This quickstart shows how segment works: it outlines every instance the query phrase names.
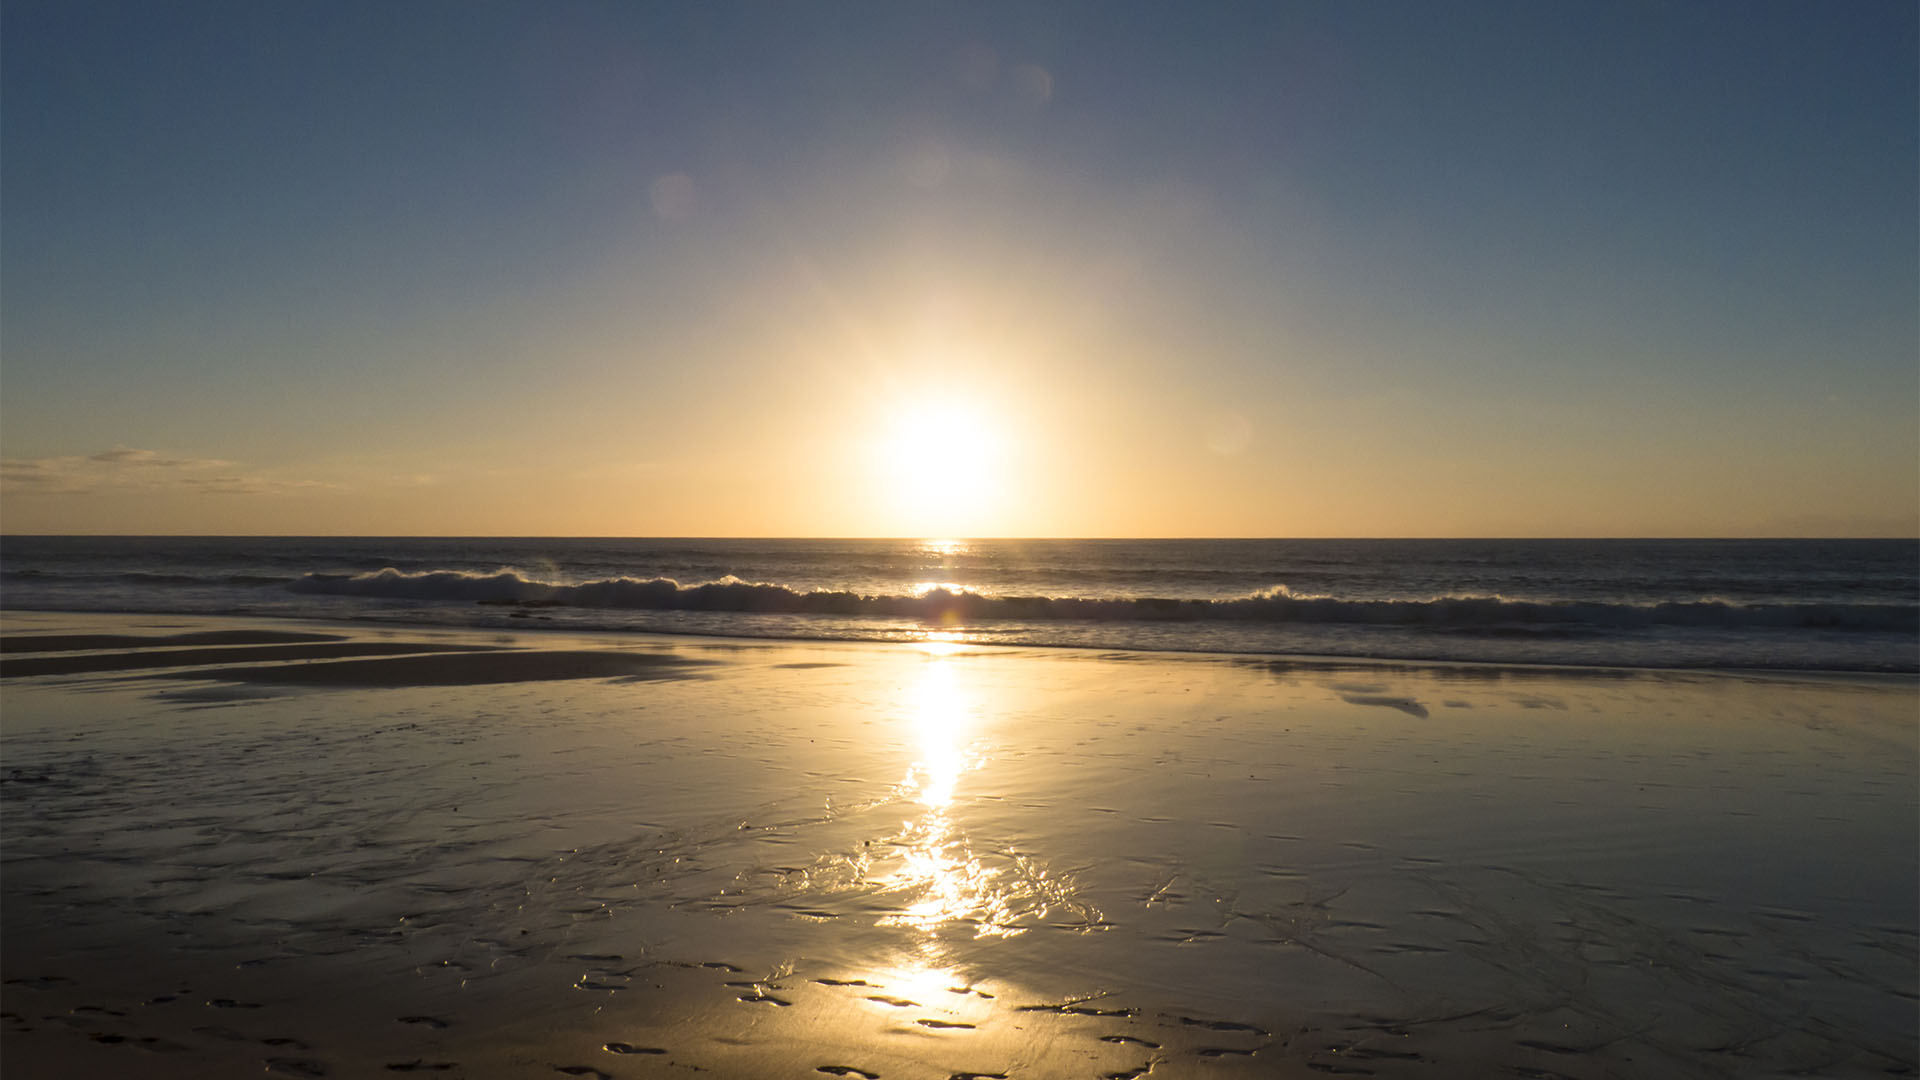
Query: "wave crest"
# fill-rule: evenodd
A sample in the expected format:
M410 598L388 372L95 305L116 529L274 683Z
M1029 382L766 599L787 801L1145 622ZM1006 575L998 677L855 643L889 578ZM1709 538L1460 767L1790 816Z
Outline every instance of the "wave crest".
M296 593L426 601L611 609L898 617L945 623L1003 620L1154 621L1213 620L1314 624L1352 624L1470 630L1533 626L1577 627L1599 632L1660 626L1737 629L1769 628L1912 633L1920 629L1920 606L1890 604L1739 604L1717 599L1644 604L1516 599L1469 595L1422 598L1360 599L1298 594L1281 585L1231 599L988 595L942 586L915 595L865 595L849 591L804 590L730 577L688 586L669 578L611 578L575 583L538 580L507 568L490 573L449 570L410 572L389 568L361 574L308 573L286 585Z

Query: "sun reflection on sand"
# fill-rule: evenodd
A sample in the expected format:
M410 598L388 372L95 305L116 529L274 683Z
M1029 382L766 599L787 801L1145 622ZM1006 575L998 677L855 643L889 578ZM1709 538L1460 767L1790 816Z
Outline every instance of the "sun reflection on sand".
M878 968L870 975L870 979L887 988L890 994L922 1004L936 1003L949 1012L986 1014L992 1010L989 1003L997 994L979 988L974 980L958 969L933 958L924 948L900 958L896 963ZM887 1005L885 998L877 1003Z
M783 888L814 891L820 896L802 915L833 908L832 894L851 894L878 927L906 931L903 942L926 965L951 964L962 941L1018 936L1036 928L1090 932L1109 928L1100 910L1082 897L1074 874L1057 869L1015 836L976 837L968 823L998 802L985 768L995 759L994 726L974 649L954 635L935 634L911 647L912 675L888 709L892 737L886 749L904 763L904 771L882 796L853 812L880 815L886 824L853 847L821 855L810 869L780 868Z
M911 898L896 913L880 918L881 925L906 926L930 933L955 920L973 921L980 936L1008 932L995 928L1003 922L1008 900L990 872L975 855L952 817L955 789L963 773L982 764L969 739L979 709L946 650L958 647L951 641L929 641L920 646L930 654L905 703L916 738L918 755L901 784L902 793L909 793L926 811L906 824L896 842L902 850L901 863L886 881L888 890Z
M909 847L902 864L889 881L894 889L916 898L895 913L878 919L882 926L905 926L930 934L954 922L971 923L976 937L1009 936L1023 932L1025 928L1013 924L1010 892L999 885L997 873L986 868L974 855L964 836L957 834L945 812L934 810L913 825L902 839Z
M931 808L944 809L951 804L956 781L969 766L967 738L977 706L965 693L953 663L937 654L925 666L908 699L921 756L910 768L905 784L917 792L918 801Z
M1007 902L994 888L993 876L973 853L951 817L956 787L962 773L981 764L968 742L977 707L952 664L938 647L952 642L926 642L929 659L911 689L906 703L919 751L900 787L927 810L919 818L909 821L896 841L902 849L901 863L887 883L890 890L913 898L895 914L882 917L881 925L908 926L930 932L953 920L973 920L981 935L991 934Z
M970 929L974 938L1014 936L1032 928L1056 906L1071 907L1080 921L1098 923L1098 913L1072 901L1072 883L1055 876L1031 857L977 853L959 818L966 801L959 793L963 779L988 761L976 735L982 723L981 703L966 682L964 666L948 659L958 643L935 640L918 645L929 657L904 702L916 737L918 754L898 789L925 809L893 839L899 862L878 879L884 893L899 897L901 904L877 920L879 925L907 927L931 936L951 928Z
M915 648L933 657L946 657L964 651L966 646L966 639L961 633L950 631L927 631L922 639L914 643Z

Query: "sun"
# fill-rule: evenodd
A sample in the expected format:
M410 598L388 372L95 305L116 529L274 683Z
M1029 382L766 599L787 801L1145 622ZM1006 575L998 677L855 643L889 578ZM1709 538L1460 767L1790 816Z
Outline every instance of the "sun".
M874 452L883 488L882 496L903 534L973 536L983 535L997 516L1006 480L1003 467L1008 437L997 417L979 403L947 395L930 395L907 401L892 411L889 428Z

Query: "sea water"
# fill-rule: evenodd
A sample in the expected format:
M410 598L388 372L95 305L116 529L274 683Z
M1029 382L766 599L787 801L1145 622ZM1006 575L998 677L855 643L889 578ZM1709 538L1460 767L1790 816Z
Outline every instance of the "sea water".
M839 640L941 640L985 644L1600 666L1911 672L1920 670L1920 540L1036 540L76 537L0 537L0 607L14 609L219 614L503 627Z

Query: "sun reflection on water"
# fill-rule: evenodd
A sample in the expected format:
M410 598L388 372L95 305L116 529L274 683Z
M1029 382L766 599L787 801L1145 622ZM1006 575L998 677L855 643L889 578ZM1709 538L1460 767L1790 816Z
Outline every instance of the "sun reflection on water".
M928 539L921 542L918 548L919 553L924 556L947 558L970 553L971 547L965 540L948 538L944 539Z

